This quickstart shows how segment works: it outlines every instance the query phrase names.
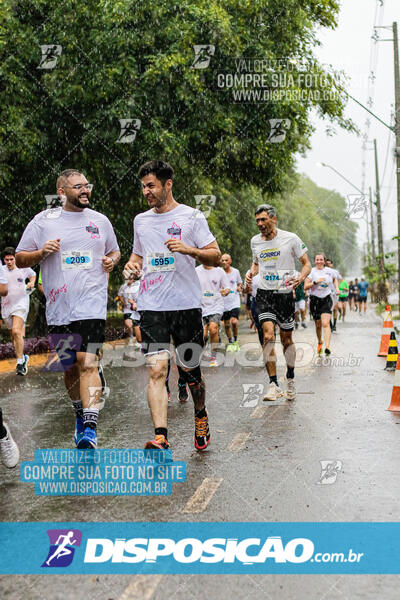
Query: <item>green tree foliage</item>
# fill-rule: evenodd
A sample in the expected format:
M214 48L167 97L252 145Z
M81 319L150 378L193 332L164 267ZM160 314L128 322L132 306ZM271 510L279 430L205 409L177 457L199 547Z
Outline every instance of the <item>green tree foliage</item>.
M1 8L0 41L2 56L0 79L3 92L0 113L1 164L0 189L2 210L0 243L17 243L24 225L44 206L44 194L54 194L57 172L70 167L81 169L94 184L93 206L108 215L117 232L124 259L128 258L132 237L132 217L145 208L136 174L141 163L155 156L171 162L177 173L174 189L176 200L194 205L195 194L215 193L219 204L211 220L222 246L230 250L240 261L253 205L266 193L270 198L287 190L293 177L295 153L306 149L312 129L308 115L312 108L329 121L351 129L343 114L344 104L335 73L327 73L313 58L317 27L335 27L339 3L335 0L227 0L222 3L216 0L158 0L90 0L80 3L70 0L57 3L47 0L5 0ZM310 90L314 92L301 100L289 94L280 100L260 102L235 102L231 90L217 88L218 73L235 72L236 59L268 59L273 66L265 73L271 85L273 73L294 76L280 85L293 91ZM138 119L142 123L133 143L118 143L121 119ZM206 69L193 68L195 44L212 45L216 48ZM41 68L41 44L60 45L62 50L53 69ZM284 118L291 123L281 144L268 141L273 118ZM314 78L306 85L299 56ZM310 236L317 246L318 237L310 220ZM334 233L327 231L328 238L334 245ZM305 201L312 220L312 206Z

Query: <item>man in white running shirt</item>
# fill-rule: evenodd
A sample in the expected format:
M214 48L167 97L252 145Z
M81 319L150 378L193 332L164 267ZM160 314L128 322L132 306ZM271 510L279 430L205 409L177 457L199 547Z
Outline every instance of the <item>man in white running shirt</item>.
M141 342L140 325L140 315L137 311L137 301L140 285L140 280L135 281L133 272L131 273L128 278L118 291L118 295L123 304L124 323L128 334L128 344L132 344L135 335L137 344Z
M204 216L201 212L183 204L178 204L172 196L173 170L170 165L159 160L151 160L140 167L138 175L141 180L143 193L149 205L149 210L136 216L133 223L134 235L133 250L124 272L134 271L138 277L143 273L137 304L141 317L142 348L147 358L149 377L148 400L155 431L154 439L146 443L145 448L168 449L167 417L168 399L165 383L170 353L170 338L172 337L176 350L176 360L180 376L188 383L193 398L195 415L195 448L203 451L209 443L210 437L207 412L205 406L205 387L200 368L201 355L204 343L201 309L201 286L195 270L195 260L210 266L217 266L220 259L220 250Z
M50 337L64 370L65 385L75 410L76 424L74 439L78 449L97 448L97 423L102 387L98 356L105 338L105 324L107 313L108 275L119 261L120 254L113 227L106 216L90 208L92 186L81 172L73 169L62 171L57 180L57 194L64 199L64 206L46 210L35 216L25 229L16 251L17 266L27 267L40 262L44 292L46 299L46 314Z
M29 311L29 296L34 288L36 276L35 272L30 268L26 268L20 269L16 267L15 260L15 249L11 247L6 247L2 254L5 265L4 269L8 282L8 294L1 301L2 317L6 325L11 331L11 337L14 347L17 361L16 370L16 375L25 376L28 371L27 365L30 357L24 353L25 323L27 319ZM25 279L30 279L27 283Z
M221 265L224 270L228 280L230 290L229 294L224 297L224 308L223 319L225 327L225 331L228 339L228 345L225 351L239 351L239 344L237 340L238 334L238 329L241 301L240 294L242 290L242 279L240 273L236 268L232 267L232 260L229 254L224 254L221 258Z
M274 349L275 335L275 325L279 325L281 341L287 365L286 380L286 399L293 400L296 396L296 390L294 382L295 348L292 338L292 333L294 326L294 310L295 306L293 291L307 276L311 269L306 246L296 234L278 229L276 225L277 218L275 208L268 204L262 204L255 211L256 223L260 232L251 239L251 246L253 257L253 263L246 278L246 283L249 287L255 274L260 273L259 284L256 299L259 321L263 329L264 341L264 354L270 385L264 400L275 400L284 394L278 385L276 370L276 357ZM302 265L302 269L299 275L295 269L295 258L299 260Z
M229 282L223 269L219 267L212 267L204 265L200 265L195 268L200 281L202 292L202 298L201 302L203 325L204 323L204 340L205 344L210 336L211 353L210 367L217 367L216 353L219 337L219 327L224 309L224 297L230 292L229 287Z

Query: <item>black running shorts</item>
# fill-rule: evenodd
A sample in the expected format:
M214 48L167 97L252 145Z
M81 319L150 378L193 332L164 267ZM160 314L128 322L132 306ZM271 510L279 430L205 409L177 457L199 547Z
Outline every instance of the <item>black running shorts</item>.
M209 325L210 322L213 322L219 325L221 320L221 314L219 313L215 313L205 316L203 316L203 324L205 325Z
M262 326L262 322L272 322L277 323L281 330L293 330L294 326L295 300L292 293L280 293L268 290L258 289L256 296L256 303L259 322Z
M105 320L99 319L86 319L72 322L66 325L51 325L48 327L50 348L56 351L59 359L64 369L71 367L76 361L76 352L86 352L99 355L102 345L105 340Z
M224 312L222 317L223 321L228 321L232 318L234 318L238 319L239 317L240 312L240 308L237 307L230 310Z
M310 312L314 320L319 320L322 314L332 314L332 308L333 302L330 294L322 298L320 298L314 295L310 295Z
M172 338L176 351L177 364L186 368L193 369L199 366L204 344L203 333L202 312L200 308L195 308L186 310L174 311L140 311L141 316L140 325L142 337L142 350L146 356L164 351L171 353L170 342Z

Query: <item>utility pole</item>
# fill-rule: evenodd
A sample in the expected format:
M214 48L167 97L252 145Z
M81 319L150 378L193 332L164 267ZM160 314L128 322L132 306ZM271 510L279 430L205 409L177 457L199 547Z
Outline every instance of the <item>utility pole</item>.
M378 168L377 145L376 139L374 139L375 174L376 180L376 196L377 218L378 246L378 265L380 272L380 277L378 287L378 291L379 301L387 303L387 295L385 281L385 271L384 254L383 245L382 222L381 212L380 193L379 175Z
M372 191L370 186L369 189L369 203L370 213L371 235L371 242L372 258L373 266L376 266L376 261L375 240L375 233L374 218L372 200Z
M369 189L369 204L370 214L371 236L371 244L372 262L372 266L375 267L377 266L375 246L375 234L374 215L373 210L372 191L370 186ZM376 285L375 283L371 285L371 294L373 302L376 302Z
M393 22L392 26L393 30L394 62L394 76L395 98L395 117L394 121L395 137L395 155L397 179L397 205L398 227L398 296L398 304L400 307L400 84L399 61L398 34L397 27L397 23Z

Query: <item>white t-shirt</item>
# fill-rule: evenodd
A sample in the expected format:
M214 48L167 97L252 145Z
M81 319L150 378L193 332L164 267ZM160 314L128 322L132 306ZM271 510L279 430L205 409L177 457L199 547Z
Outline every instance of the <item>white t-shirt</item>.
M127 281L120 288L118 292L118 296L123 297L125 302L123 310L123 314L131 313L131 318L134 320L140 320L140 315L137 311L132 309L129 303L133 302L137 303L137 299L139 291L140 285L140 280L136 280L130 286Z
M307 252L307 247L296 234L283 230L277 229L277 234L272 240L264 240L259 233L251 239L251 246L253 258L253 262L259 265L259 289L277 291L280 293L292 293L293 287L289 284L290 280L296 277L298 273L295 269L295 258L299 259L302 256Z
M2 264L1 259L0 262L0 284L4 284L8 283L7 277L5 272L5 268Z
M335 276L337 280L338 285L340 280L342 279L342 277L337 269L331 268L334 274L334 278ZM333 283L332 281L331 289L331 293L332 295L336 295L335 288Z
M240 308L241 302L240 294L237 290L238 284L242 283L242 279L239 270L231 266L231 270L228 274L225 270L225 272L228 282L228 287L231 291L228 295L224 297L224 311L229 311L235 308Z
M41 249L46 241L60 238L60 251L50 255L41 262L43 288L46 299L46 316L48 325L64 325L78 320L97 319L107 319L107 300L108 278L102 267L102 256L119 249L113 228L109 220L105 215L88 208L80 212L72 212L55 208L44 211L35 216L25 229L16 251L33 251Z
M323 269L318 269L315 267L313 267L308 277L312 282L324 277L324 281L318 284L314 285L310 290L310 294L320 298L323 298L331 294L332 286L334 290L333 280L336 276L334 270L328 267L324 267Z
M138 310L167 311L184 310L201 307L201 289L200 282L195 272L195 258L177 252L170 253L165 243L168 239L178 239L192 247L202 248L213 242L215 238L209 229L207 221L202 212L180 203L176 208L165 213L156 213L151 209L136 216L133 223L134 235L133 252L143 258L143 272L138 299Z
M215 267L211 269L207 269L202 265L195 268L200 281L202 292L201 308L203 317L214 314L218 314L222 315L224 311L224 299L220 292L221 288L227 288L229 287L226 275L223 269L219 267Z
M26 286L25 279L36 275L34 271L30 268L19 268L15 267L13 270L9 270L5 265L3 268L8 284L8 295L1 298L1 305L2 317L6 319L17 311L25 312L27 316L29 309L29 295L26 291Z

